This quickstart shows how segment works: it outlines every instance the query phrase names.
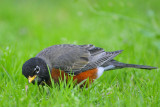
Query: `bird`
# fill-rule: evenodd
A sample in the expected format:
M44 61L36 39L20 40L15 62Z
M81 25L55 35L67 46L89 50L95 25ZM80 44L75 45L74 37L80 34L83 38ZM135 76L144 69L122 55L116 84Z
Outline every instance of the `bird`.
M97 47L91 44L83 45L65 44L61 44L59 45L54 45L44 49L38 53L35 57L31 58L24 63L22 67L22 74L27 78L29 83L33 83L33 84L37 83L39 87L39 85L45 85L51 86L51 82L52 80L56 83L60 83L60 79L63 80L68 81L71 77L76 83L77 84L81 84L82 87L86 84L86 80L88 80L88 85L89 85L97 79L103 75L104 71L106 71L124 68L134 68L151 70L153 69L157 69L157 67L148 66L144 65L129 64L120 62L114 59L116 56L120 54L123 50L114 51L110 52L106 52L103 48Z

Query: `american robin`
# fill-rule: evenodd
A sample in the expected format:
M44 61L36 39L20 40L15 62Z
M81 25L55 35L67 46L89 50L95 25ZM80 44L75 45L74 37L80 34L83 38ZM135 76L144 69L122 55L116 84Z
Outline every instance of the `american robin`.
M105 52L103 48L96 47L93 45L78 45L64 44L60 45L54 45L43 50L39 53L35 57L30 59L23 64L22 71L23 75L27 78L28 78L29 83L35 83L36 80L38 84L39 85L45 83L51 86L51 82L50 82L51 78L58 84L60 77L63 81L65 76L66 81L68 78L73 77L73 80L79 83L87 79L89 79L89 83L93 82L96 79L100 77L103 73L105 71L123 68L129 67L143 69L151 70L152 69L156 69L156 67L147 66L143 65L128 64L119 62L113 59L116 56L122 52L122 50L120 50L112 52ZM51 77L52 78L49 77L51 73Z

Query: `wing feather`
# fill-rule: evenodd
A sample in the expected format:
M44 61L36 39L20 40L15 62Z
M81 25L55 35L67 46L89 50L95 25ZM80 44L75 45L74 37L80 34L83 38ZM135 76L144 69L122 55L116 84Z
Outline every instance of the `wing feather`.
M83 72L90 69L96 68L99 66L100 66L108 61L112 60L112 59L120 53L123 51L119 50L121 51L107 52L105 52L104 49L100 48L90 44L88 45L74 45L64 44L62 45L55 45L47 48L41 51L36 57L39 57L45 60L50 67L51 68L61 69L67 73L72 73L77 74L81 72Z

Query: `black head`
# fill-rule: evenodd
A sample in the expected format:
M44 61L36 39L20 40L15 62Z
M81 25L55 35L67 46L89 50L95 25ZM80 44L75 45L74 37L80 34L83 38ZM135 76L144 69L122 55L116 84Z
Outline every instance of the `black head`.
M34 84L36 80L39 86L41 84L44 82L48 81L50 78L48 68L46 63L43 59L36 57L30 59L24 63L22 69L22 73L29 81L30 84L32 82Z

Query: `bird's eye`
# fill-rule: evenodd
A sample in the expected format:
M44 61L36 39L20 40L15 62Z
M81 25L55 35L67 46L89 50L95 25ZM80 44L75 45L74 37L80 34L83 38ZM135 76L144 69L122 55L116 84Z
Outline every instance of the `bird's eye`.
M38 67L37 65L34 69L34 70L35 73L39 73L40 69L39 65Z

